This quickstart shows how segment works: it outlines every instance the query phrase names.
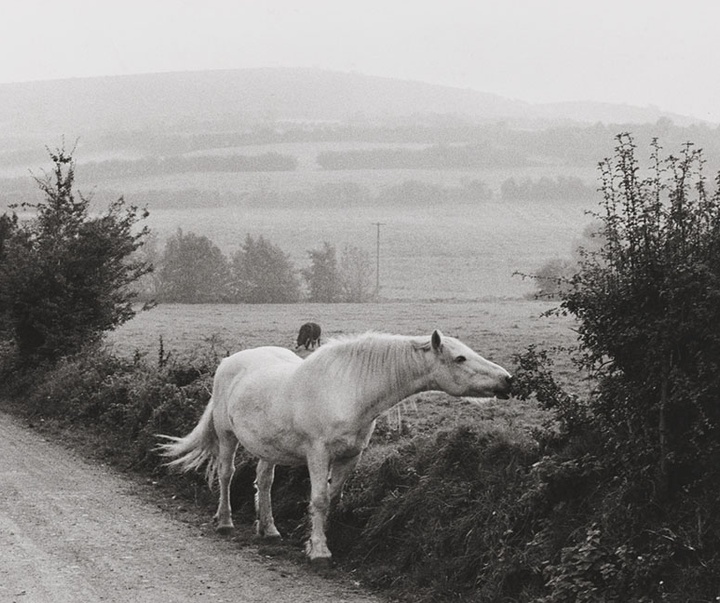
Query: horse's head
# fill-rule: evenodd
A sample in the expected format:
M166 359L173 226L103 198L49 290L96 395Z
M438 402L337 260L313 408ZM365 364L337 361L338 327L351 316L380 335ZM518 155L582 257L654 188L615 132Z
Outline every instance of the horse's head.
M428 353L433 354L431 379L438 388L454 396L483 397L495 397L507 399L511 390L512 376L504 368L482 357L460 341L452 337L444 337L440 331L435 330L431 337Z

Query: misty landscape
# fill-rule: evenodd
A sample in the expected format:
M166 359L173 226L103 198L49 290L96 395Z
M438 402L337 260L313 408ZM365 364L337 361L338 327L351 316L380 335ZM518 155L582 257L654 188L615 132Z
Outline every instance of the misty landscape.
M517 298L533 294L533 282L516 274L534 274L549 261L569 256L590 222L599 200L597 163L612 154L617 134L630 131L643 150L655 136L669 153L689 140L705 150L711 162L720 157L717 125L650 107L591 103L532 104L487 93L416 82L313 69L287 68L173 73L0 84L0 210L41 197L36 181L51 166L47 149L63 147L74 154L77 189L99 208L118 198L149 210L147 223L155 234L158 251L179 230L208 238L229 258L238 251L248 236L264 238L287 254L297 272L309 266L309 252L329 244L339 251L349 248L365 253L374 271L378 253L376 224L381 224L379 292L382 299L459 300Z
M3 601L349 601L568 603L719 601L720 582L720 174L720 133L710 94L678 93L690 51L671 69L664 37L655 62L639 51L651 11L565 2L557 14L540 5L435 6L434 18L384 1L382 11L321 2L222 3L216 14L203 3L147 3L133 7L81 2L91 42L80 41L65 68L77 76L0 82L0 456L7 466L0 475L0 596ZM658 98L690 114L613 102L534 102L437 82L502 85L542 98ZM61 34L65 8L48 22L49 3L22 21ZM385 74L427 74L428 81L364 75L353 68L357 61ZM81 61L107 45L110 60L92 70ZM630 90L643 74L673 89ZM245 65L243 69L188 70L196 56L211 65ZM173 59L170 72L150 70L165 49ZM317 30L325 32L325 56L313 57ZM227 42L212 61L210 47L223 31ZM328 68L250 66L321 64ZM360 38L345 44L358 19ZM144 69L128 76L135 55Z

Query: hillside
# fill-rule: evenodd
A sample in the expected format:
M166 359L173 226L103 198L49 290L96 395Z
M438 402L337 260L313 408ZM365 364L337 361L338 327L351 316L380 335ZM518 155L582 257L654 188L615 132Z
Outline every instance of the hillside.
M382 294L389 299L471 299L523 297L534 287L513 273L533 273L546 261L567 255L589 221L586 211L596 206L597 163L612 153L614 135L632 129L641 148L657 136L668 149L678 149L690 139L707 152L709 175L720 161L720 135L707 124L682 125L684 117L662 115L657 109L590 103L535 105L490 94L407 81L307 69L260 69L125 76L0 85L0 213L14 204L37 202L41 193L27 170L38 176L49 166L46 148L71 147L78 164L76 184L81 193L92 195L98 206L122 196L129 202L151 210L150 224L161 244L179 228L207 236L227 255L236 252L247 234L264 236L287 252L300 269L307 265L309 250L327 241L337 246L356 245L375 255L375 223L383 222Z
M259 121L291 121L334 122L352 119L374 119L427 114L446 115L463 115L479 120L535 121L540 120L618 123L654 122L664 115L680 125L699 120L662 113L657 109L593 103L575 103L536 105L483 92L358 74L306 69L281 69L277 68L168 73L60 80L0 85L0 130L6 139L0 143L5 148L13 137L37 136L43 138L62 134L71 137L100 132L163 129L178 131L217 131Z

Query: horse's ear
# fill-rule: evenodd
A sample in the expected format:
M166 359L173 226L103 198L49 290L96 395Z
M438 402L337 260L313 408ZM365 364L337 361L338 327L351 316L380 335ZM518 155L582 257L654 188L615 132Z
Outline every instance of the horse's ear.
M434 351L439 351L442 347L442 334L439 330L435 330L432 334L431 339L431 346Z

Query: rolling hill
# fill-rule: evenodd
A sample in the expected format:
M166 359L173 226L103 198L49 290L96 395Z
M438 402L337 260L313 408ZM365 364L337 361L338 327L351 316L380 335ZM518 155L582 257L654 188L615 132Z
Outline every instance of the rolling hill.
M284 121L335 122L353 119L381 119L423 115L462 115L477 120L506 120L518 122L648 123L664 116L681 125L700 120L664 113L654 107L645 108L596 103L533 104L479 91L357 74L308 69L269 68L170 73L58 80L0 85L0 129L3 146L7 148L11 141L34 136L46 138L52 135L82 136L89 133L154 129L182 131L213 131L240 127L247 123Z

